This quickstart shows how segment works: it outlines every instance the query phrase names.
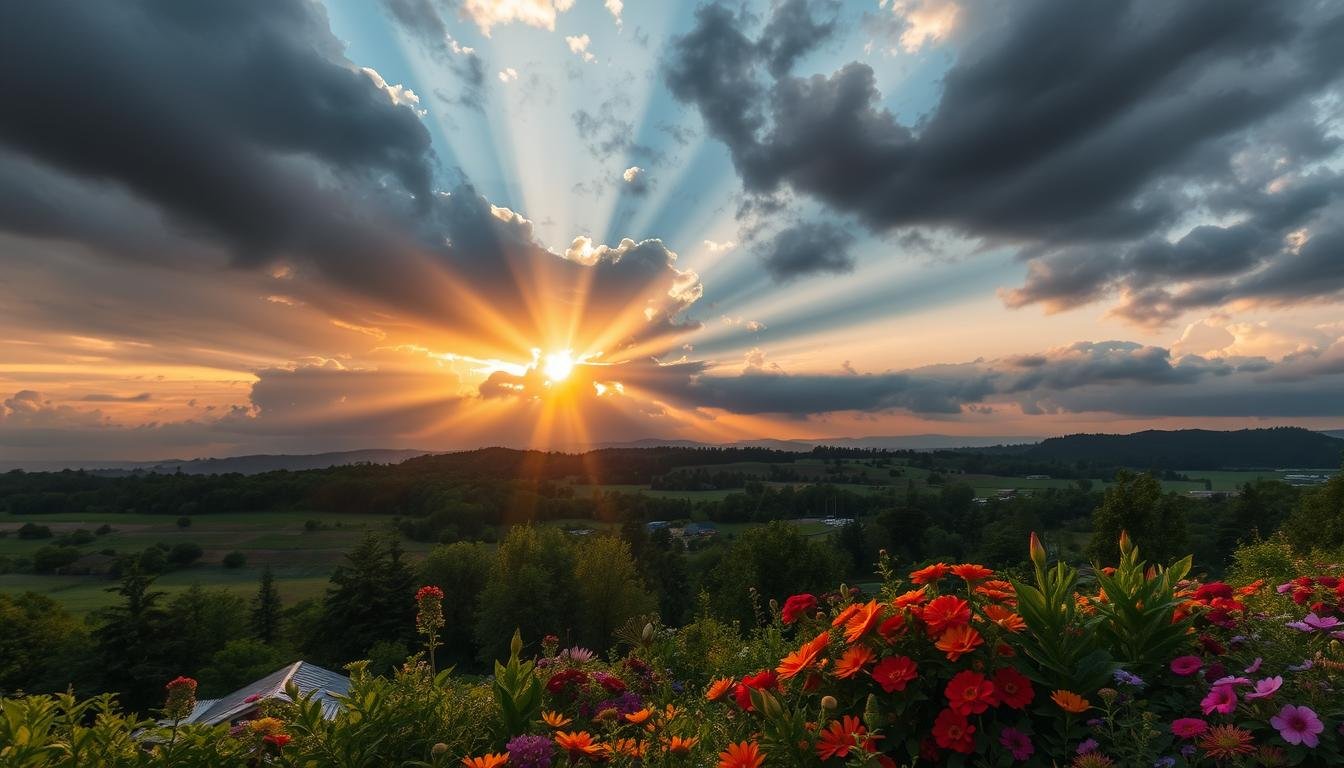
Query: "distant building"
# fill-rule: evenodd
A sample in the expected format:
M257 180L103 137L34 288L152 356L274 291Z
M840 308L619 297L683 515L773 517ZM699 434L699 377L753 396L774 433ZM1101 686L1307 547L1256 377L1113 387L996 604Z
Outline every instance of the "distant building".
M713 524L692 522L687 524L682 530L682 537L700 537L715 536L720 532Z
M314 700L320 703L324 718L332 719L343 706L339 697L348 693L350 681L346 676L304 661L297 661L257 681L220 698L198 700L196 706L184 723L198 723L210 725L230 724L255 718L263 702L273 699L291 701L284 690L291 681L302 696L314 694Z
M1024 479L1031 480L1047 480L1051 479L1051 476L1044 474L1035 474L1031 475L1027 475Z

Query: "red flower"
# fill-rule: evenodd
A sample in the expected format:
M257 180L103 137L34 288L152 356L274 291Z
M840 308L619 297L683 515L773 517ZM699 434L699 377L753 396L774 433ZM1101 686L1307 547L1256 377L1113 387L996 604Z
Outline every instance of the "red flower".
M734 697L739 706L744 710L749 711L753 710L750 698L750 689L769 690L779 690L778 679L775 673L769 670L762 670L754 675L744 676L741 682L734 688Z
M814 611L817 606L817 600L813 594L799 594L788 597L782 609L781 616L783 623L787 625L792 624L802 617Z
M930 635L937 635L949 628L968 624L971 617L971 612L967 601L958 597L950 595L944 595L931 600L922 610L921 617Z
M910 658L903 656L886 657L873 668L870 673L873 679L888 693L903 691L908 683L917 677L917 664Z
M834 757L847 758L852 750L863 744L866 750L874 740L867 737L868 732L857 716L847 715L840 720L833 721L823 730L818 739L816 752L823 761Z
M905 634L908 628L908 624L904 615L896 615L887 619L880 624L877 631L880 636L888 643L893 642L899 637Z
M1029 679L1011 667L1005 667L996 671L993 679L995 696L1000 704L1019 710L1023 709L1029 705L1034 698L1034 690Z
M432 598L440 600L444 599L444 592L439 587L431 585L423 586L416 592L415 599L418 602L425 600L427 598Z
M197 681L189 677L179 676L165 685L167 693L164 710L168 717L173 720L182 720L189 716L196 707L196 699Z
M966 716L983 713L995 702L995 686L980 673L966 670L954 676L945 687L945 692L950 708L959 714Z
M946 576L951 568L945 563L939 562L915 571L910 574L910 581L915 584L922 584L934 583Z
M278 748L282 748L291 741L291 736L283 733L279 733L275 734L270 734L263 737L263 740L274 745Z
M933 734L935 741L939 747L963 754L970 754L974 748L973 735L976 729L968 721L966 717L951 709L944 709L936 718L933 730Z
M553 694L558 694L571 687L580 687L588 681L588 675L581 670L570 668L561 671L550 677L546 684L547 690Z
M968 564L953 565L950 570L955 575L969 583L986 580L995 573L990 569L978 564Z

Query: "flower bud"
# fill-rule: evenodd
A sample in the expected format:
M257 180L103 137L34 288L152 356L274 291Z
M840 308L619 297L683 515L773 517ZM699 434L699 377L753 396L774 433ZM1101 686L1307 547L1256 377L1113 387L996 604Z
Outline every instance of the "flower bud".
M653 639L655 630L652 622L647 622L642 631L642 641L646 644L651 643Z
M431 748L431 756L435 757L439 757L445 754L449 750L448 745L442 742L436 742Z
M832 711L838 708L838 700L833 696L827 695L822 697L820 703L822 710Z
M1030 545L1029 543L1030 558L1035 565L1039 568L1045 568L1047 556L1045 549L1036 533L1033 531L1030 536Z

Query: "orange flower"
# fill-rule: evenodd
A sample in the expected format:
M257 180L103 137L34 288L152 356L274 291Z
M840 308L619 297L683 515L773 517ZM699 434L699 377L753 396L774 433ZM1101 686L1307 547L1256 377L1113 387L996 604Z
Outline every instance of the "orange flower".
M951 627L968 624L971 618L970 608L967 601L953 595L943 595L932 600L922 609L921 617L930 635L936 635Z
M845 642L853 643L861 638L874 627L880 617L881 607L875 599L860 608L845 624Z
M1003 580L989 580L977 586L974 591L989 600L997 602L1016 603L1016 591L1010 582Z
M844 608L832 621L832 627L840 627L847 623L861 608L859 604L852 603Z
M829 634L823 631L818 636L784 658L776 669L780 680L790 679L812 668L817 662L821 653L825 651L829 641Z
M978 631L968 625L960 625L944 631L935 644L935 647L944 652L949 661L956 661L962 656L972 651L984 642Z
M869 647L862 645L849 647L836 663L834 670L836 677L844 679L855 676L860 672L871 662L875 659L875 654Z
M623 756L639 759L643 757L647 751L647 743L631 738L621 738L602 746L610 757Z
M667 704L664 711L661 716L664 723L673 720L680 714L680 710L673 704Z
M1022 617L1005 607L998 605L991 604L984 606L983 611L986 618L1001 628L1009 632L1017 633L1026 629L1026 624Z
M585 731L581 732L568 732L558 731L554 738L556 744L568 753L571 761L586 757L592 758L600 756L605 753L604 747L593 742L591 734Z
M488 754L478 757L464 757L461 764L467 768L501 768L507 764L509 757L508 752L497 754Z
M893 606L899 609L909 608L915 606L921 605L925 600L927 587L920 587L919 589L911 590L904 593L893 600Z
M570 724L572 720L561 713L553 711L544 710L541 716L544 723L553 729L558 729Z
M730 744L719 756L718 768L761 768L765 759L758 746L755 742L746 741L736 744Z
M724 697L733 687L735 682L733 678L729 677L715 679L710 685L706 694L706 699L711 702L718 701Z
M822 732L817 740L816 751L821 760L827 760L833 757L847 758L851 751L862 745L868 747L874 739L868 738L868 732L857 717L846 715L840 720L831 722Z
M683 756L689 754L699 741L698 737L690 737L672 736L663 748L672 755Z
M1091 706L1089 702L1083 697L1073 692L1064 689L1060 689L1053 692L1051 698L1060 708L1069 713L1076 714L1080 714L1087 711Z
M968 563L952 566L950 570L955 575L969 583L977 582L987 579L995 573L992 570L981 565Z
M937 582L948 574L950 567L945 563L939 562L915 571L910 574L910 582L922 585Z
M643 708L643 709L624 715L624 719L630 723L638 725L643 723L648 720L653 713L649 708Z

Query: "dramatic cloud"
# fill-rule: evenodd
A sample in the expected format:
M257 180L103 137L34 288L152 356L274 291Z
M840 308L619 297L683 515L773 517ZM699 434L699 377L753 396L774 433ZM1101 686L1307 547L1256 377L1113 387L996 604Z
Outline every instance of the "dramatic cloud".
M787 227L758 249L766 269L775 280L782 282L805 275L819 273L842 273L852 271L854 262L848 250L854 239L853 234L828 221L797 224Z
M786 16L791 30L817 27L801 3L782 3L754 39L747 19L716 3L699 9L694 28L676 41L664 75L673 95L698 109L710 134L726 145L747 192L767 194L786 187L856 216L874 231L923 226L945 227L973 236L1028 244L1022 255L1033 259L1027 285L1006 295L1012 307L1041 302L1054 309L1095 300L1117 289L1142 294L1129 280L1193 280L1190 294L1172 299L1175 308L1212 306L1231 299L1335 296L1337 284L1307 285L1293 277L1315 266L1273 268L1288 273L1265 281L1253 269L1285 260L1279 241L1294 228L1339 215L1324 208L1344 187L1336 174L1306 172L1340 145L1329 115L1318 114L1344 69L1344 14L1336 6L1202 1L1173 4L1134 1L1093 5L1037 0L1004 6L895 3L893 11L906 14L907 49L943 38L965 20L956 62L944 77L937 107L916 124L905 124L884 106L873 67L856 61L828 74L799 77L788 74L792 57L777 64L775 36ZM1119 311L1137 319L1166 318L1166 297L1138 295ZM1247 219L1222 235L1187 218L1200 208L1221 219ZM1256 163L1268 158L1275 177L1263 178Z

